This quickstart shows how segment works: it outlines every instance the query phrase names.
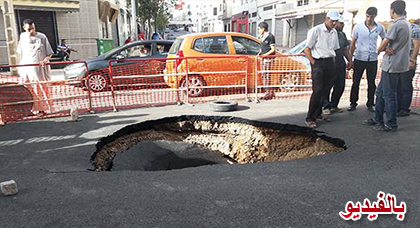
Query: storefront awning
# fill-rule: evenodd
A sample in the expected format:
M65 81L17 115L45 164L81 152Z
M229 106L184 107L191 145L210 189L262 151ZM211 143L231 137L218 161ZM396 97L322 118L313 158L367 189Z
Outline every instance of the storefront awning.
M112 23L116 23L119 13L119 6L107 0L99 0L99 18L102 22L106 22L107 18L109 18L109 21Z
M15 0L11 1L13 2L14 9L21 10L30 10L51 11L72 12L78 12L79 10L79 0Z

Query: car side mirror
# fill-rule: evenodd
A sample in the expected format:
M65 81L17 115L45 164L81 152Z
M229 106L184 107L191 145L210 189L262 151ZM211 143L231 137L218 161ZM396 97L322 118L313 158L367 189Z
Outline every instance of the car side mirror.
M121 55L117 55L116 58L117 60L121 60L125 58L125 56L120 54Z

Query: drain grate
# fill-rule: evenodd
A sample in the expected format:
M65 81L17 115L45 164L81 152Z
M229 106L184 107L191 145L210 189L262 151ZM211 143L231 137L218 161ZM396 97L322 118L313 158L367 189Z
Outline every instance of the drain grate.
M127 126L110 135L99 140L96 146L96 150L92 156L91 160L96 171L110 171L113 165L114 158L119 154L142 142L169 141L184 142L200 146L210 150L219 152L239 163L252 163L281 161L305 158L341 151L345 149L345 142L340 139L328 137L320 132L309 128L295 125L255 121L240 118L223 116L200 116L191 115L187 116L171 117L148 121ZM136 149L135 153L142 153Z

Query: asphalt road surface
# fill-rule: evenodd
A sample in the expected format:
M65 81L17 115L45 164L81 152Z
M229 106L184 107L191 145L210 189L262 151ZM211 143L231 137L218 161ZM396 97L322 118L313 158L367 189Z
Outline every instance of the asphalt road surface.
M339 153L293 161L241 165L218 164L165 171L117 170L109 172L92 172L89 160L97 140L127 125L151 119L186 114L221 115L210 111L206 103L192 107L184 105L148 108L106 113L82 115L79 122L71 122L68 117L10 124L0 128L0 181L16 180L20 192L13 196L0 196L0 227L393 227L420 227L420 192L419 115L415 114L408 117L398 119L399 131L392 133L376 132L370 127L362 125L361 121L371 116L363 106L354 112L346 112L331 116L332 122L321 124L318 129L346 141L348 149ZM223 114L258 120L303 125L308 101L267 101L259 104L242 102L240 111ZM347 201L362 201L366 198L374 202L379 191L396 195L397 204L405 201L407 209L404 221L398 221L395 215L381 215L374 221L369 221L365 215L358 221L344 221L338 213L345 210ZM169 148L153 143L139 145L138 151L154 151Z

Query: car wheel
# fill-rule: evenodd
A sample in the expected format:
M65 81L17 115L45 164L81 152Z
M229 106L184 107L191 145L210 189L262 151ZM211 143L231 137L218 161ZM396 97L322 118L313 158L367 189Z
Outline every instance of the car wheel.
M237 101L213 101L215 102L210 102L209 105L212 110L218 112L224 112L233 111L237 109L238 103Z
M293 74L286 74L288 75L283 75L280 80L280 85L283 87L280 87L280 91L285 92L291 92L295 91L297 85L299 85L299 75Z
M192 97L196 97L201 96L204 92L204 88L201 87L206 86L206 82L204 80L201 76L189 76L188 79L188 87L196 87L194 88L189 88L188 91L188 95ZM187 87L187 81L184 77L180 84L180 87L181 89Z
M92 74L91 76L90 74L86 82L86 86L89 87L91 91L98 92L104 91L107 88L108 82L107 78L105 76L98 74Z

